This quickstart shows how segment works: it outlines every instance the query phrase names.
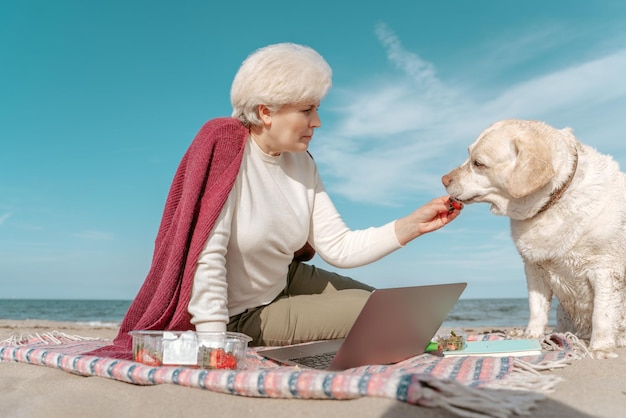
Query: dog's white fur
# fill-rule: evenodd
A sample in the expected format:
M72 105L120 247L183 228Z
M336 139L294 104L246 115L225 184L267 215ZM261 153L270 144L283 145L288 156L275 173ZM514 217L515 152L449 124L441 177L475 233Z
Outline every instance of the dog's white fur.
M448 193L466 204L477 202L491 203L491 213L509 217L513 240L523 260L528 288L530 316L525 335L536 338L544 335L548 320L552 297L558 298L557 332L571 331L584 339L590 339L589 347L595 358L616 357L615 348L626 346L626 178L615 161L578 141L570 128L558 130L540 121L502 120L488 127L469 148L469 159L441 178Z

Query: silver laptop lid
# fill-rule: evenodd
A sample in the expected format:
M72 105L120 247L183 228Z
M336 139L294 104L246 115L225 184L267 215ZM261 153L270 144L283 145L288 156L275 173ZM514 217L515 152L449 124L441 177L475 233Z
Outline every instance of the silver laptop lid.
M431 340L455 304L466 287L468 283L454 283L448 284L378 289L372 293L345 339L330 366L329 370L339 370L371 364L392 364L423 353Z

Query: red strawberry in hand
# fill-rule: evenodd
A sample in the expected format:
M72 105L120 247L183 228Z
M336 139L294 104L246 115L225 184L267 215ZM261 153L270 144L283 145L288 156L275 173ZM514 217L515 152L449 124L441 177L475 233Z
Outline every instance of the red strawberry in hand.
M462 202L452 197L450 197L448 201L448 209L450 212L455 210L459 210L463 209L464 206Z

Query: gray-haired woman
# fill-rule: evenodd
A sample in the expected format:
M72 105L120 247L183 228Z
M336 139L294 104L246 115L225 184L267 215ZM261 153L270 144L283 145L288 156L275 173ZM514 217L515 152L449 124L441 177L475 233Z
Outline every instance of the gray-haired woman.
M435 198L407 216L377 227L351 231L343 221L325 190L314 160L307 151L316 129L322 125L317 109L331 86L332 71L320 54L308 47L290 43L282 43L258 49L243 62L233 81L231 92L232 117L211 120L202 127L183 158L172 184L156 243L153 264L144 284L126 316L115 344L128 346L127 331L134 329L195 329L199 331L236 331L248 334L256 345L279 345L345 337L373 287L344 276L317 268L293 256L308 247L310 259L313 250L330 265L343 268L355 267L371 263L402 247L419 235L439 229L457 217L460 211L449 209L447 196Z

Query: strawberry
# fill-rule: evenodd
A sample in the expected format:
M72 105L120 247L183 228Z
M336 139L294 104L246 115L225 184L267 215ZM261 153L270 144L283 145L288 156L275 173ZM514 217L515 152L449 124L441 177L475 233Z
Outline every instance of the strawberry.
M156 355L152 353L147 349L140 349L137 354L134 360L150 366L160 366L162 362L158 359Z
M211 350L210 355L210 367L216 369L236 369L237 365L237 361L235 357L232 353L226 353L223 348L219 348Z
M448 209L450 212L455 210L459 210L463 209L464 206L462 202L452 197L450 197L448 201Z

